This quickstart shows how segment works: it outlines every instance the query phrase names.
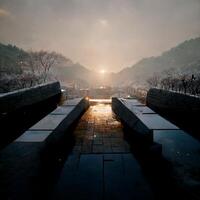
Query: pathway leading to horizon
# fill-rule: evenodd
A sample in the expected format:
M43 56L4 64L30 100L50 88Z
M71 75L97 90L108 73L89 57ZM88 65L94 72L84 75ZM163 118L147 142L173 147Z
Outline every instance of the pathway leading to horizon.
M174 157L174 151L185 153L176 155L187 155L180 161L186 161L185 170L194 173L189 168L194 159L197 160L199 150L194 146L189 157L185 152L185 146L182 141L188 144L188 136L184 133L179 134L172 130L171 135L169 133L160 135L160 139L164 139L162 144L165 148L162 155L158 156L151 154L154 152L144 146L142 142L137 140L133 131L122 125L113 112L112 113L111 104L100 102L92 102L89 108L72 128L75 129L67 129L66 136L56 149L55 155L47 151L49 157L41 157L42 150L44 146L42 142L37 142L31 141L16 141L12 143L0 152L0 192L3 199L28 199L32 200L39 199L57 200L68 199L102 200L106 199L127 199L153 199L157 200L180 199L184 200L193 199L197 199L183 188L182 188L179 180L183 180L183 165L177 165L177 162L170 162L164 157L166 154ZM51 115L55 116L64 111L60 108ZM68 101L68 110L73 105ZM51 125L51 121L42 125ZM196 165L192 165L198 169L198 160ZM174 172L180 172L179 167L182 174ZM189 150L191 148L187 145Z
M152 199L152 193L142 173L140 166L134 157L130 152L130 146L124 138L124 135L121 122L116 119L110 104L97 103L96 105L92 105L79 121L77 126L73 133L75 138L75 145L72 150L72 153L68 156L52 195L52 199L132 199Z
M122 126L121 122L117 121L114 114L111 109L111 104L104 104L100 103L95 105L90 106L90 107L82 117L79 122L74 132L75 140L75 146L73 150L75 152L82 153L80 154L87 153L126 153L130 152L129 145L124 139L124 135L122 130Z

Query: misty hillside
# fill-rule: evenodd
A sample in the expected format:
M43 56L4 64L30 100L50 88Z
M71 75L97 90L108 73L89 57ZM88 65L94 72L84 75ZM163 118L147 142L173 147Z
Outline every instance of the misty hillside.
M9 45L5 45L0 43L0 72L1 74L5 72L10 73L20 73L20 69L21 70L18 64L19 58L26 55L26 52L23 50L15 46Z
M171 68L179 69L185 71L200 70L200 38L195 38L197 39L192 39L184 42L173 48L161 54L160 56L156 57L145 58L140 61L131 67L123 69L123 70L116 74L115 79L118 83L119 84L125 84L123 85L130 84L131 81L133 85L134 84L145 84L146 80L150 77L155 73L158 73L167 70Z
M90 87L95 87L100 85L102 80L99 77L99 73L90 70L78 63L73 62L71 59L67 58L61 54L55 53L56 59L56 64L54 64L50 70L51 75L55 78L60 81L62 85L78 85L83 88ZM9 45L0 44L0 75L5 72L6 74L11 73L16 74L20 74L22 70L21 67L22 67L20 62L31 52L27 52L15 46ZM112 74L107 74L108 77L109 75L109 80L113 79L112 78Z
M146 80L150 77L155 73L159 73L169 69L174 68L187 73L192 72L196 73L196 72L200 71L200 38L197 38L186 41L156 57L145 58L140 61L131 67L125 68L118 73L110 73L104 75L104 84L109 85L117 86L134 85L132 86L142 85L146 84ZM98 86L102 84L102 77L96 72L90 70L78 63L76 63L60 54L57 54L57 58L58 62L51 69L51 74L64 85L72 83L76 83L82 87L93 87ZM9 45L0 44L0 75L5 72L19 74L21 69L19 65L20 59L29 53L15 46Z
M85 87L89 86L88 85L88 76L92 73L87 68L78 63L75 63L69 59L66 59L64 56L57 65L53 68L51 70L53 74L56 78L57 79L63 83L64 85L71 82L74 82L78 84L82 84Z
M79 63L75 63L71 60L67 58L60 54L57 54L57 60L56 65L52 67L51 72L53 76L64 84L66 84L73 81L74 82L83 86L88 86L88 82L89 76L92 77L91 72L86 68L80 64ZM21 73L21 69L20 62L24 57L28 56L28 52L24 51L24 50L10 44L6 45L0 43L0 75L7 74L19 74Z
M94 71L90 70L81 64L72 62L70 59L66 59L64 56L65 60L64 58L61 63L60 61L52 70L53 75L64 85L66 85L69 83L75 83L81 87L83 88L90 87L99 87L97 86L101 85L101 80L98 73ZM112 76L109 74L106 75L110 77L109 79L111 80ZM110 81L105 81L108 82L109 82L110 85Z

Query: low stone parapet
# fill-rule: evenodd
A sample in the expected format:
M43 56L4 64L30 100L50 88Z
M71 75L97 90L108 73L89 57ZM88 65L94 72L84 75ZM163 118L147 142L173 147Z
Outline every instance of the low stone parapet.
M200 98L194 96L176 92L159 89L153 88L149 90L147 94L146 102L148 106L157 111L174 115L191 114L199 114L200 112Z
M39 85L31 88L22 89L0 95L0 113L5 115L7 113L12 112L16 110L20 109L24 107L32 105L36 103L57 95L60 95L61 93L60 83L58 82L51 82L53 83L48 83Z
M74 125L82 114L86 111L89 106L89 101L84 98L79 98L77 99L66 101L62 105L58 107L53 111L37 123L31 127L23 134L18 138L14 141L17 142L21 142L42 143L43 145L43 152L45 152L45 156L52 156L52 154L56 154L56 153L59 148L59 146L62 142L62 140L64 140L70 137L71 132L70 132Z
M134 131L134 133L138 135L144 142L145 143L149 143L149 144L153 143L153 130L175 130L180 129L174 125L157 114L152 110L139 102L138 100L134 99L127 99L113 98L112 101L112 108L113 110L120 119L123 122Z
M61 93L60 82L52 82L50 83L43 84L31 88L23 89L3 94L0 95L0 123L1 133L0 148L2 148L15 139L26 130L35 123L54 109L56 108L59 102Z

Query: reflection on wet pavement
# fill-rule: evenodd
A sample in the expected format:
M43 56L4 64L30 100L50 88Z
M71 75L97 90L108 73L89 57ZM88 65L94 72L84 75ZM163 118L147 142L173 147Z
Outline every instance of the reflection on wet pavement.
M174 199L196 199L188 192L189 188L193 194L199 195L199 145L191 141L194 140L178 130L158 130L154 131L154 141L162 144L163 149L162 156L158 158L151 157L146 151L144 147L134 136L134 132L123 126L113 113L110 104L99 102L93 103L80 119L74 130L69 130L65 133L69 136L65 141L62 147L60 147L55 159L45 160L42 163L38 149L41 148L40 144L33 142L16 142L10 145L5 151L0 153L0 193L5 193L8 198L4 199L64 199L100 199L98 200L111 199L149 199L163 200ZM141 107L137 111L148 112L149 117L153 114L148 110ZM182 187L184 183L187 183L187 187ZM192 145L188 145L190 140ZM52 159L52 154L49 155Z
M74 132L75 139L76 141L75 146L73 150L74 152L89 153L119 153L130 152L127 142L123 139L123 135L122 126L121 122L117 121L114 114L111 109L111 104L104 104L100 103L95 105L90 106L87 112L83 115L78 124Z
M112 111L110 104L97 103L95 106L93 103L79 121L76 128L73 133L75 141L75 146L65 162L58 181L51 195L52 199L78 199L97 200L112 199L125 200L132 199L141 200L139 199L148 200L153 199L153 193L148 183L145 178L141 168L134 156L130 151L130 146L124 138L122 123L118 121Z

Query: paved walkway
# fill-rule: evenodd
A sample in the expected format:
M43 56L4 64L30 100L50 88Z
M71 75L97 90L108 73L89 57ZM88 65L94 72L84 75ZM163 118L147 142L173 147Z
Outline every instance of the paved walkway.
M147 155L144 156L147 162L143 161L143 154L139 155L135 147L139 145L134 139L126 140L123 136L132 135L123 132L122 124L116 118L111 109L111 105L99 103L91 106L79 121L74 131L66 133L72 135L70 142L66 141L66 144L58 158L48 162L43 162L38 151L42 148L40 143L30 142L13 142L0 152L0 199L23 200L47 199L56 200L69 199L100 200L115 199L113 200L146 199L170 199L174 198L179 199L194 199L191 197L187 197L183 190L179 191L173 186L174 181L170 177L170 171L171 165L165 162L155 162L149 159Z
M143 175L139 165L136 160L130 152L130 147L124 138L124 134L122 128L122 124L116 120L115 116L112 111L110 104L97 104L90 107L80 120L74 132L75 140L75 145L70 155L66 161L63 168L58 182L52 195L52 199L133 199L152 199L153 197L150 188Z
M83 153L126 153L130 152L129 146L124 139L124 135L122 129L122 124L117 120L112 112L110 104L97 104L90 107L87 112L83 115L76 128L74 132L75 138L76 138L76 142L75 146L73 150L74 152Z

